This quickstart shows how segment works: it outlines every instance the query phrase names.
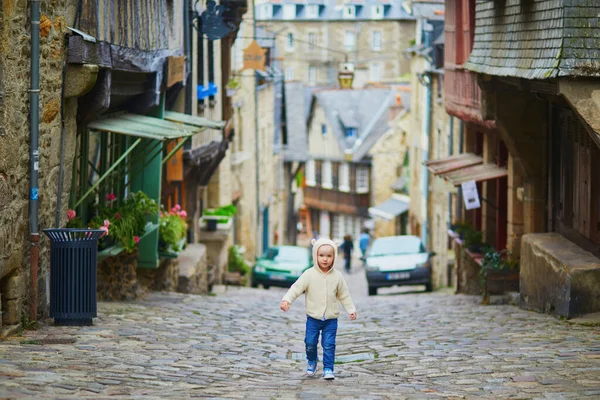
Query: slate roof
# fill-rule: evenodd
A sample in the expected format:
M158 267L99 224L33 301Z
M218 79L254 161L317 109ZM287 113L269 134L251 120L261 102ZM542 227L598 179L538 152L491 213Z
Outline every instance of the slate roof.
M366 155L368 151L388 129L389 107L395 103L395 91L388 88L368 88L370 89L350 90L337 89L314 92L312 111L317 104L322 108L339 144L342 151L353 149L353 161L359 161ZM357 128L358 138L355 142L346 140L345 128Z
M301 82L286 82L285 87L286 123L287 131L287 146L284 147L284 161L292 162L293 161L305 161L308 157L308 139L306 122L308 105L305 96L305 88Z
M256 5L256 8L260 7L265 4L273 4L273 17L268 19L263 18L260 12L256 12L257 20L283 20L283 4L296 4L297 8L295 21L324 21L322 20L333 21L341 20L348 21L352 21L371 20L376 19L371 14L373 10L372 5L384 5L384 13L383 20L414 20L414 17L408 13L403 6L404 0L390 0L386 1L376 0L349 0L344 4L356 6L356 17L351 19L343 18L343 7L338 6L337 0L313 0L309 1L299 0L279 0L275 1L271 0ZM305 5L310 4L320 6L319 18L308 18Z
M600 11L600 0L506 0L502 2L477 0L475 20L476 24L473 50L465 67L470 70L491 75L519 77L529 79L545 79L560 76L600 76L600 30L598 26Z

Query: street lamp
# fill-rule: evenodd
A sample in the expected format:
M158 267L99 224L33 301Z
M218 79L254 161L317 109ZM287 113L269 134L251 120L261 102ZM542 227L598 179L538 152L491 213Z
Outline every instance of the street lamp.
M341 64L340 70L338 74L338 78L341 89L351 89L354 77L354 64L346 62L346 63Z

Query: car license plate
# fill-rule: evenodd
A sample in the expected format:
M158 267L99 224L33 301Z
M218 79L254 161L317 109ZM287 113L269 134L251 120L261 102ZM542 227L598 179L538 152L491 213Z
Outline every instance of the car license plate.
M279 275L271 275L270 274L269 279L279 281L283 281L287 278L285 276Z
M406 272L402 272L400 273L391 273L387 274L387 280L402 280L409 279L410 277L410 273Z

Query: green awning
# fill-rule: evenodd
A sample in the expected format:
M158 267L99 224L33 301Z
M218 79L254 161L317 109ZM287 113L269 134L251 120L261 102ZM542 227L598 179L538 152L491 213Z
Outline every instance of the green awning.
M134 114L127 113L118 116L97 120L89 124L87 128L97 131L104 131L127 135L141 138L152 139L161 141L187 137L191 136L202 131L200 127L172 122L166 120Z
M226 126L224 121L215 121L211 120L201 117L180 113L171 111L167 111L165 114L165 119L169 121L180 123L188 125L202 128L215 129L222 129Z

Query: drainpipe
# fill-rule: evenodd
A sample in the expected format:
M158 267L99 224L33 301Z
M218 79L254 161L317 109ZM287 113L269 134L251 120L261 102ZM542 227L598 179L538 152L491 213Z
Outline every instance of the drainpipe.
M255 123L255 174L256 196L256 214L257 212L256 227L255 253L256 257L260 254L259 245L261 241L261 218L260 195L260 174L259 145L260 141L259 130L259 120L258 83L256 77L256 72L253 70L252 76L254 84ZM252 0L253 24L253 37L256 38L257 36L256 15L255 0Z
M464 144L464 123L461 119L460 121L459 130L459 154L463 153L464 149L463 150ZM458 221L462 221L462 205L463 201L462 196L462 190L460 186L458 188L458 200L457 215L457 219Z
M29 226L31 243L30 252L30 265L32 289L32 293L30 305L30 320L33 321L37 320L38 293L38 272L39 250L38 213L38 176L39 154L38 146L39 130L39 71L40 35L40 0L31 0L31 12L30 10L31 21L30 25L31 31L31 59L30 72L31 76L30 99L30 164L29 168L30 176Z
M425 105L424 109L425 115L425 120L423 126L423 135L424 139L422 143L426 143L427 148L422 150L423 159L421 188L423 195L425 207L425 219L422 231L422 241L424 246L427 247L428 243L429 219L429 173L425 162L429 160L430 137L431 121L432 116L431 109L431 83L430 76L428 73L425 82Z
M448 155L451 156L453 155L453 143L454 137L453 133L454 125L454 117L450 115L449 122L449 148ZM452 195L448 193L448 199L449 221L449 225L452 224L453 213L452 206Z
M193 82L192 67L192 32L191 27L192 21L190 15L190 0L184 0L184 47L186 71L185 96L185 114L191 115L192 113ZM198 66L198 68L202 68L203 64ZM201 33L198 34L201 38Z

